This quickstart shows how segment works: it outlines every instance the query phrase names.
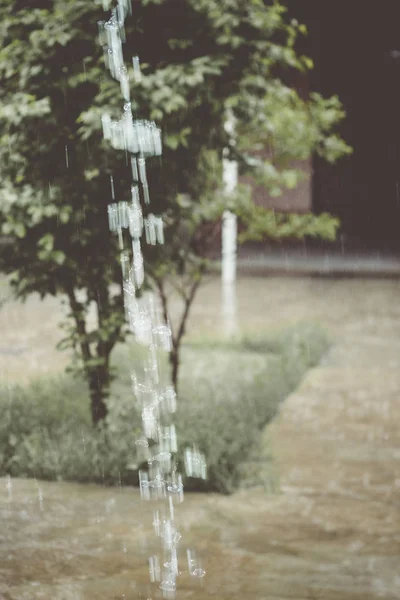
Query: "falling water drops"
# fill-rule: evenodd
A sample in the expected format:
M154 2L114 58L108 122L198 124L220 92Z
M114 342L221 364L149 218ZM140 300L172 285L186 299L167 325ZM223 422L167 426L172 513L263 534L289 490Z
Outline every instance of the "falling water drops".
M37 491L38 503L40 512L43 512L44 508L43 499L43 493L41 488L36 480L35 480Z
M6 478L6 485L5 485L7 493L8 499L11 502L13 500L13 496L12 481L11 476L8 474Z
M122 201L116 202L113 176L110 176L112 202L108 206L109 230L118 236L123 287L125 312L128 325L138 344L148 347L142 370L137 367L131 374L132 388L142 416L142 434L136 441L137 457L147 462L147 467L139 470L139 488L142 501L156 500L163 503L165 508L162 513L158 510L153 512L153 524L155 535L160 540L163 563L156 553L149 558L149 569L150 581L158 584L164 598L175 598L179 572L178 563L178 546L182 537L177 525L175 505L183 501L183 486L182 475L176 471L176 456L178 448L175 426L170 422L171 415L176 411L176 393L173 387L163 383L158 366L158 351L170 352L172 345L172 332L152 294L136 295L146 279L142 243L143 232L147 244L152 246L164 244L163 218L150 212L144 219L141 198L145 205L151 204L147 174L147 160L162 153L161 131L153 122L133 119L127 70L124 65L122 49L124 38L124 20L130 9L127 0L118 0L117 8L112 9L111 16L107 22L98 22L100 43L104 46L105 62L112 76L120 82L124 104L121 119L114 121L106 113L101 118L104 138L117 150L123 150L130 159L132 173L131 202ZM185 451L185 472L192 477L206 478L206 465L204 457L196 447ZM134 81L139 82L141 77L139 58L133 57ZM196 562L191 565L191 576L199 578L206 574ZM131 249L125 247L126 236L130 235Z
M188 567L189 573L192 577L199 579L203 578L206 574L205 570L201 567L196 555L195 551L191 549L188 549L187 552Z
M132 59L134 76L136 82L140 82L141 80L141 74L140 61L138 56L134 56Z
M110 180L111 192L111 196L114 201L115 199L115 193L114 184L114 180L112 175L110 175Z

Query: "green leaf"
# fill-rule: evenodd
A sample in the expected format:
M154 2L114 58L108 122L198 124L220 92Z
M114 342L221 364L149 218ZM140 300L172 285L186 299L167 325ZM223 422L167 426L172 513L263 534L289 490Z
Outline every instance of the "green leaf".
M50 252L53 250L54 244L54 238L53 234L49 233L47 233L39 239L38 243L38 247L42 249L42 250L46 252Z
M16 222L13 227L13 231L18 238L23 238L26 234L26 229L23 223L21 222Z
M60 265L64 264L65 260L66 260L66 256L64 252L57 250L59 251L54 251L51 253L51 257L53 261Z

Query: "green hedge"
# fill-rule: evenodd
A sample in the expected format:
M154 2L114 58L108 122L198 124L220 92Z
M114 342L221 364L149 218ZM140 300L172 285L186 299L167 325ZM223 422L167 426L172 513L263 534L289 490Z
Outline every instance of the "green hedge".
M257 454L261 431L276 413L279 404L294 388L307 370L318 362L327 345L326 335L315 325L301 325L272 336L237 340L231 343L212 341L184 346L178 409L174 419L178 432L180 449L194 444L207 455L208 477L206 482L195 480L186 481L186 488L231 492L239 485L245 460ZM0 474L52 480L67 480L113 484L132 484L137 482L135 447L134 441L140 429L140 419L130 387L129 365L138 357L125 347L118 348L115 358L119 371L109 402L109 414L103 426L96 430L91 427L87 390L84 381L64 375L56 379L37 381L28 387L12 386L0 388Z

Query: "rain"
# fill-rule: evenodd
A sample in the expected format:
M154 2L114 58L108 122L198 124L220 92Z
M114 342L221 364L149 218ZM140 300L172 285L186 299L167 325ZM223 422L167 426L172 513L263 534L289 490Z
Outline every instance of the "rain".
M400 77L395 3L375 14L366 6L364 29L360 28L361 8L313 7L309 4L260 2L90 0L91 4L55 1L30 15L13 0L15 15L4 10L4 68L0 65L1 159L4 164L0 186L0 500L0 599L196 599L400 599L400 432L399 177L398 108ZM12 68L13 39L32 48L19 76ZM59 63L53 72L38 65L55 57ZM73 98L79 86L85 86L80 105ZM75 44L72 27L86 32Z

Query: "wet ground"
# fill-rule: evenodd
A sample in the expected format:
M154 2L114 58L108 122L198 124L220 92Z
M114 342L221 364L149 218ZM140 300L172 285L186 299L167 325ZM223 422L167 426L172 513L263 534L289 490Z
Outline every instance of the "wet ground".
M265 431L265 441L274 456L274 471L279 474L279 491L269 494L263 486L228 497L209 495L187 495L179 510L185 546L195 546L203 557L207 575L202 588L182 573L179 598L200 600L207 598L242 600L345 600L400 599L400 282L387 280L335 279L270 277L240 280L238 288L238 318L243 330L251 333L308 319L320 322L330 331L334 345L319 367L310 371L297 391L284 402L279 416ZM149 589L146 557L152 553L148 505L142 506L137 490L15 480L9 488L5 479L0 481L0 598L7 600L32 599L85 600L157 598L158 591ZM191 336L223 329L219 305L220 293L218 282L212 280L200 293L190 324Z

